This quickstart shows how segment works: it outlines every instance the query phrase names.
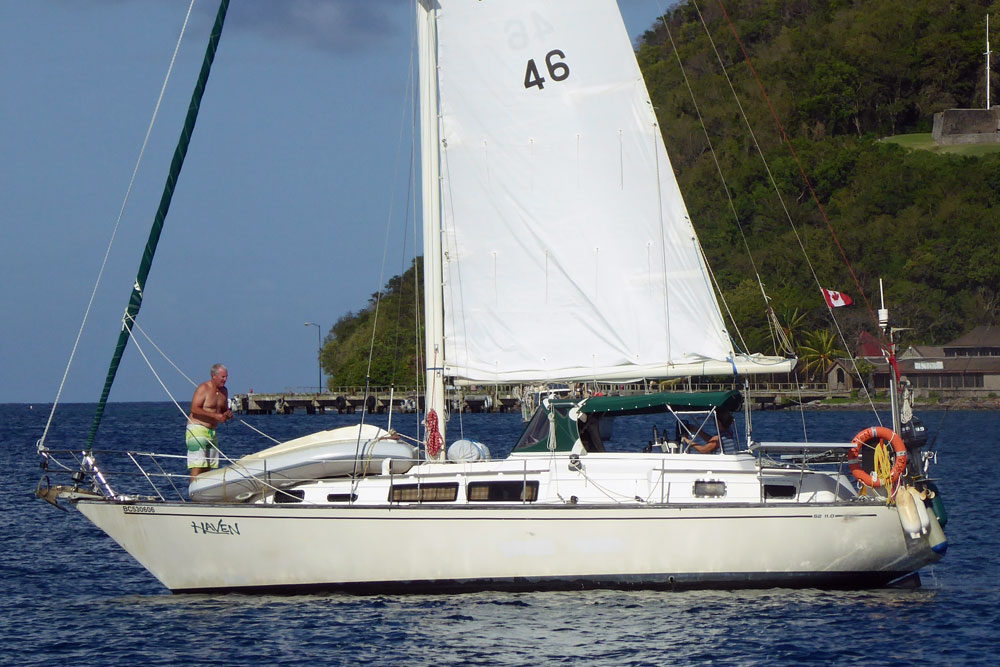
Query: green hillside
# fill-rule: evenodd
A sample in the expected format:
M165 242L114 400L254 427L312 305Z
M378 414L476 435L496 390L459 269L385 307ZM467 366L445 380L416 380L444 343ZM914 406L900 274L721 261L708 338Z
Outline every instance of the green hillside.
M768 339L759 293L740 227L776 311L805 332L832 326L787 216L791 218L822 285L852 294L857 305L837 312L849 340L873 322L842 255L849 259L863 291L877 308L878 278L884 278L886 299L900 325L914 328L907 343L942 343L981 323L997 323L1000 309L1000 155L994 146L932 151L915 149L904 140L878 141L879 137L929 132L935 112L954 107L983 107L985 99L982 52L986 12L1000 10L1000 2L961 1L832 0L793 2L724 2L742 47L716 3L698 3L715 45L710 42L693 3L682 3L666 17L676 52L661 21L645 35L639 57L687 205L728 303L743 323L747 342L764 348ZM790 214L786 216L740 113L715 52L720 55ZM718 158L740 222L733 215L678 62L679 55ZM806 182L769 109L773 107L810 182ZM810 184L827 215L829 228L811 195ZM752 73L756 72L766 92L766 99Z

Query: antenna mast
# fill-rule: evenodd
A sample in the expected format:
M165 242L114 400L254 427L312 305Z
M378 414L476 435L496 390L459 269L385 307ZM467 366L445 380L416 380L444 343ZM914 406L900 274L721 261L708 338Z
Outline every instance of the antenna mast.
M986 108L988 111L991 107L990 96L990 55L991 53L989 43L989 17L987 13L986 20L986 51L984 55L986 56Z

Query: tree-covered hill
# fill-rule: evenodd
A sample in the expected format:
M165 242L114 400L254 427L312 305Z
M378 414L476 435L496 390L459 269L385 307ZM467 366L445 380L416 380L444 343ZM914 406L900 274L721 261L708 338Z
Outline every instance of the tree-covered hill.
M357 313L349 312L340 317L329 332L322 350L321 361L328 378L328 386L364 386L367 377L374 386L396 385L410 387L418 386L418 374L423 372L422 355L423 326L422 317L422 257L417 257L406 272L389 280L381 291L371 295L367 305Z
M766 335L759 292L740 232L742 226L755 263L777 313L803 313L802 329L827 328L828 316L788 218L793 222L822 285L855 295L855 307L837 310L850 339L872 322L841 254L849 260L865 294L877 308L878 278L884 278L886 298L899 324L914 328L910 342L942 343L981 323L997 323L1000 309L1000 154L974 158L907 151L878 139L887 135L930 130L934 113L952 107L982 107L985 102L985 15L1000 13L1000 2L920 0L731 0L681 3L645 35L638 55L690 213L730 308L752 326L743 330L747 338L761 341ZM733 215L678 61L679 56L740 219ZM786 217L739 109L742 104L789 213ZM773 108L828 218L829 229L771 112ZM738 105L721 70L724 65L739 99ZM767 98L752 74L756 71Z
M875 325L843 257L848 259L867 299L878 308L878 278L885 280L885 297L899 326L911 327L906 343L943 343L979 324L1000 323L1000 153L975 158L906 150L880 137L930 130L935 111L985 106L985 15L1000 17L1000 0L691 0L679 3L646 33L637 54L685 200L725 300L752 351L770 351L770 338L754 267L785 326L802 340L820 340L832 324L816 283L852 294L856 305L836 311L849 343ZM416 318L414 268L389 282L379 310L372 382L412 384L418 365L414 343L422 329ZM361 312L345 314L331 330L321 358L333 384L363 384L374 326L373 300ZM760 154L764 155L777 187L771 185ZM740 113L745 109L753 136ZM736 90L737 103L722 68Z

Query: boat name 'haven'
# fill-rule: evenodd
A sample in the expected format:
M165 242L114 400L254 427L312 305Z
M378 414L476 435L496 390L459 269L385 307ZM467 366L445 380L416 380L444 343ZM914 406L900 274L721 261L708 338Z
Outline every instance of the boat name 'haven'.
M191 525L195 534L199 534L199 530L203 535L240 535L240 531L237 523L230 524L224 523L221 519L216 523L191 521Z

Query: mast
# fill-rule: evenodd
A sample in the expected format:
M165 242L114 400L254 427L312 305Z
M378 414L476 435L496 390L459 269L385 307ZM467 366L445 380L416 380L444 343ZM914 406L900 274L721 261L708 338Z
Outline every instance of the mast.
M897 365L895 344L888 310L885 306L884 293L881 278L879 284L881 306L878 311L879 326L883 328L889 344L890 382L890 406L892 422L892 429L895 433L899 433L901 429L900 409L898 392L899 388L898 365Z
M440 442L444 443L444 353L441 233L440 225L441 217L437 69L436 0L417 0L417 11L419 88L421 128L422 206L424 248L425 347L426 381L426 410L435 412L440 435ZM431 443L433 434L427 433L427 442ZM443 447L438 458L443 459Z
M989 43L989 17L987 13L986 20L986 51L984 55L986 56L986 108L988 111L991 107L990 88L990 55L991 53Z
M159 239L196 122L201 101L219 42L230 0L221 0L197 82L192 95L187 115L174 154L158 208L147 241L127 307L123 316L122 327L107 374L106 379L86 444L86 450L90 451L102 418L106 403L123 354L129 340L132 326L141 306L144 289Z

